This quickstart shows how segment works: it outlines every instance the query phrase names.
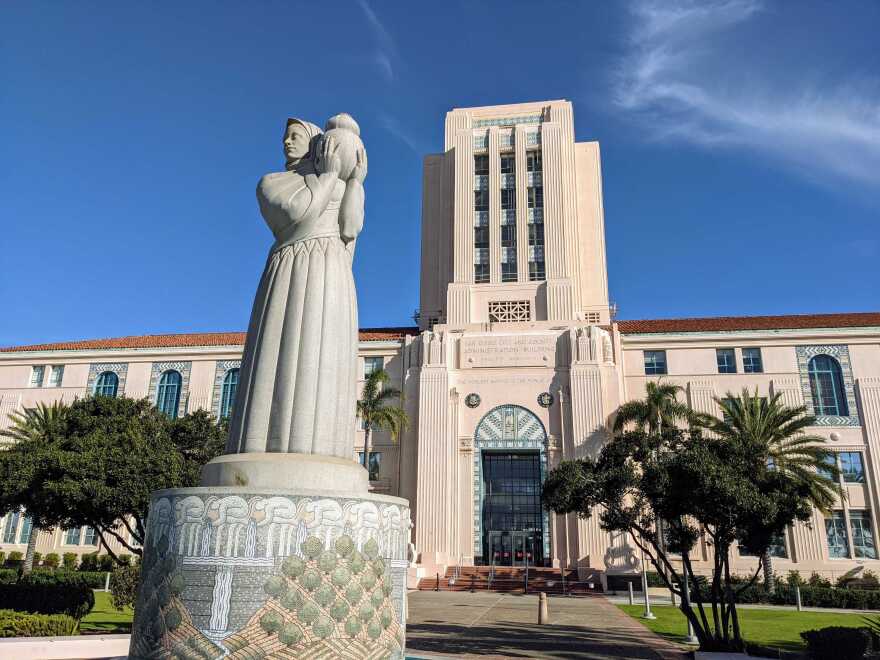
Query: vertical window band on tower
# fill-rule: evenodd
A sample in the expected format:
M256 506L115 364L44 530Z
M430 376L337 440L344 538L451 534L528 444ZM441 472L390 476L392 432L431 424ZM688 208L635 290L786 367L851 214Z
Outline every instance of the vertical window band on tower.
M489 204L489 193L488 189L481 188L474 191L474 284L488 283L490 279L489 256L489 230L488 226ZM488 155L475 155L474 160L474 169L475 177L488 176L489 170Z
M546 273L544 247L545 246L543 216L543 188L541 184L542 158L540 150L528 150L526 154L527 175L528 185L527 191L528 209L527 213L528 231L528 265L530 281L541 281L546 279Z

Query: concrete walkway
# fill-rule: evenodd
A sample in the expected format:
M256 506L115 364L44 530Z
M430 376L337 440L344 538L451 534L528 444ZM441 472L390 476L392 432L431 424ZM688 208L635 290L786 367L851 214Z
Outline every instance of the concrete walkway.
M534 595L486 593L420 591L409 593L409 612L407 626L407 656L492 660L528 658L586 660L614 658L678 660L687 657L680 648L652 633L601 596L577 598L550 597L550 625L537 625L538 598Z

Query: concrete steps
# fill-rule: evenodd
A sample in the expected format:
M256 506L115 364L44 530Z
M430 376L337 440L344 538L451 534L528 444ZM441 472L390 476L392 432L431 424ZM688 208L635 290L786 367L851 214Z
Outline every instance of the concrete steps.
M561 569L541 567L529 568L528 579L526 584L526 569L517 567L495 567L494 576L490 579L491 567L476 566L478 567L460 567L458 577L455 576L455 568L449 568L444 575L422 578L418 584L418 589L425 591L489 591L503 593L531 593L544 592L550 594L589 595L601 592L601 585L598 581L590 582L577 580L577 571L566 570L564 583Z

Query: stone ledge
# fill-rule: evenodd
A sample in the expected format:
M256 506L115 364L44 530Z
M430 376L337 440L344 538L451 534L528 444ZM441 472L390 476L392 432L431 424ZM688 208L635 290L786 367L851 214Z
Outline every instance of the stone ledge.
M111 660L127 657L131 635L116 634L114 635L91 635L17 638L0 639L0 657L21 660Z

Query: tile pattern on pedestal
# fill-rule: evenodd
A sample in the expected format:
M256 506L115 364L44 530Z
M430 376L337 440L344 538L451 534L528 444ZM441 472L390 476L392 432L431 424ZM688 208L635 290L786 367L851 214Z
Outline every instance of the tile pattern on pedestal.
M145 583L140 594L132 637L131 658L224 657L242 660L257 657L288 658L319 657L353 659L401 658L405 634L407 552L410 533L409 509L403 504L364 497L341 498L292 495L206 493L201 489L157 494L151 505L144 559Z

